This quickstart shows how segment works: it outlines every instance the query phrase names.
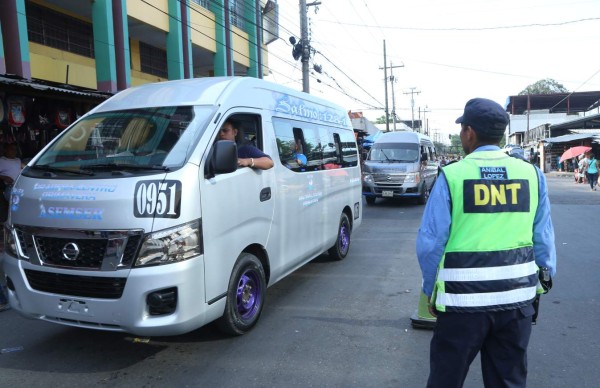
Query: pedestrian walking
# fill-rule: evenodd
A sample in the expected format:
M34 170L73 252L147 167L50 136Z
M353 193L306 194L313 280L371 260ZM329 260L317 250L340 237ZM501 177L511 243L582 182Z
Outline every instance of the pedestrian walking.
M595 159L595 155L590 151L586 154L586 158L587 164L586 162L587 179L593 191L596 191L596 186L598 182L598 161Z
M582 154L577 158L579 159L578 164L579 178L578 183L587 183L587 159L586 159L584 154Z
M556 273L556 254L546 179L537 167L502 152L498 145L504 134L509 118L502 106L488 99L476 98L467 102L463 115L455 121L461 124L460 136L463 149L467 155L462 161L443 167L426 206L417 238L417 254L423 277L423 291L429 298L430 312L438 317L430 346L430 371L427 387L462 387L472 362L479 352L485 387L525 387L527 374L527 351L539 288L538 273L545 273L544 284Z

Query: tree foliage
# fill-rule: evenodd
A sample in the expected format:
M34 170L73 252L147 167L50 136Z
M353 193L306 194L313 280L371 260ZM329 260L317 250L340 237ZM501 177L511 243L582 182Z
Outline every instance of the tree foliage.
M529 85L523 90L518 95L539 94L569 93L569 90L559 83L553 79L547 78L548 79L543 79Z
M376 119L375 124L385 124L386 122L385 115L384 115L380 116L380 117Z

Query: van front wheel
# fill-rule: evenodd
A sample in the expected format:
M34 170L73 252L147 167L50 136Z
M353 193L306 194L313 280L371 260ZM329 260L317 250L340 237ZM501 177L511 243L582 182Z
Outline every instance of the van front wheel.
M328 252L330 257L335 260L343 260L347 255L350 247L351 225L348 217L344 212L341 215L338 231L338 236L335 244L330 248Z
M422 205L425 205L427 202L429 197L430 191L430 189L428 189L427 184L424 184L422 190L421 194L418 199L418 203Z
M217 325L222 332L233 335L241 335L251 330L257 322L261 314L265 302L266 284L264 270L260 261L256 256L248 253L242 253L238 259L233 269L228 288L225 311L222 317L217 321Z

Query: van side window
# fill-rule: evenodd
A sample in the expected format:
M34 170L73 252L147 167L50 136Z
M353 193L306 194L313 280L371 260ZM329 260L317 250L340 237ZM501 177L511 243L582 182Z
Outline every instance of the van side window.
M263 146L261 126L261 119L259 115L241 113L237 113L230 116L225 120L233 122L234 126L238 131L235 139L238 146L251 145L263 151ZM216 140L219 139L218 135Z
M345 131L340 131L339 135L339 139L341 152L341 163L342 167L350 167L358 165L358 149L356 143L355 136L353 132Z
M281 163L288 168L294 171L300 172L305 170L308 159L305 153L307 149L304 138L304 133L302 128L293 126L291 122L287 121L273 119L273 123L275 131L277 147Z
M305 172L354 166L358 165L358 150L356 145L354 133L338 128L323 126L317 126L311 123L301 122L278 118L273 118L273 123L281 164L295 172ZM298 156L301 153L303 157Z
M420 148L421 155L427 158L427 160L424 160L424 158L422 158L421 162L427 162L431 160L431 156L429 152L429 150L427 146L421 145Z
M305 144L304 154L306 155L307 161L306 165L307 169L313 171L321 169L323 164L320 140L316 128L307 127L303 131L304 136Z
M430 159L429 160L433 162L437 161L437 157L434 146L433 148L432 146L431 146L427 148L429 148Z
M328 129L329 128L320 127L319 130L321 146L321 153L323 160L323 169L331 169L340 168L342 159L341 151L339 149L339 135L335 133L332 134Z

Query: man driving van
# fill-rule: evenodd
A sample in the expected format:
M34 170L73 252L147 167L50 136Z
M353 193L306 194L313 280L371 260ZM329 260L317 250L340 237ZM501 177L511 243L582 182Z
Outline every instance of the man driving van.
M238 167L247 167L265 170L272 168L274 164L270 156L253 146L248 144L237 147L238 157ZM220 130L218 136L220 140L227 140L236 141L236 138L238 131L237 127L232 120L226 120Z

